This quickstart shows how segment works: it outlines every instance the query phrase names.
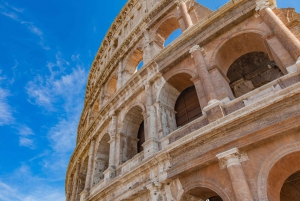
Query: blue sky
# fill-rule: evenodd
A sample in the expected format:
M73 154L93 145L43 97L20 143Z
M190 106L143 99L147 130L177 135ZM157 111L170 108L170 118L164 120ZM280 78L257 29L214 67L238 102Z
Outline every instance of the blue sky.
M77 124L82 110L86 81L90 66L103 38L115 17L125 3L125 0L112 1L54 0L46 0L42 1L34 0L0 0L0 120L0 201L65 201L64 190L65 172L71 154L75 146ZM197 1L214 10L228 1L220 0L210 1L209 0ZM277 2L279 7L296 7L300 12L300 3L295 0L285 1L281 0Z

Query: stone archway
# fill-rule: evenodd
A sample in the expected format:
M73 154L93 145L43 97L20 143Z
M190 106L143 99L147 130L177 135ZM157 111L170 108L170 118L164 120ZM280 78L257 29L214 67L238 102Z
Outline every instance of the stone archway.
M98 144L95 156L94 169L93 182L93 186L94 186L104 179L104 171L108 168L109 162L109 157L110 147L110 143L109 145L110 138L109 134L105 134L101 139L99 143Z
M284 75L283 74L278 67L275 62L270 60L268 55L264 52L250 52L240 57L233 62L229 68L227 72L227 76L230 82L229 84L233 93L236 98L241 96L274 80Z
M143 60L143 52L142 48L138 47L139 48L134 49L127 58L126 65L125 63L125 68L123 69L122 78L122 82L124 83L130 79L132 75L136 72L139 65Z
M180 30L181 33L181 31L179 23L176 17L175 16L171 16L161 23L156 31L156 38L159 39L159 44L162 48L163 47L166 45L165 43L167 39L168 39L171 34L177 30Z
M259 174L258 179L258 197L260 201L281 201L280 194L286 181L289 181L290 176L294 177L293 173L297 173L300 169L300 160L299 162L300 154L300 142L297 142L290 144L283 147L274 152L263 165Z
M157 107L160 117L162 124L162 137L164 137L178 128L178 126L182 126L188 123L198 117L202 114L200 106L200 103L197 91L197 86L194 85L193 81L191 81L192 77L192 72L186 72L178 72L166 78L166 82L160 90L157 102L158 102ZM183 123L178 125L177 126L178 122L181 122L180 118L188 115L189 117L184 119ZM181 97L182 93L185 93L186 97ZM176 111L176 109L183 110L182 111ZM185 102L186 99L189 102ZM190 109L187 112L186 109Z
M123 125L121 133L123 134L122 145L122 163L123 163L132 158L137 154L142 151L140 146L141 146L143 142L141 141L145 140L145 136L143 136L142 127L144 126L143 121L144 123L143 108L137 105L137 106L132 107L126 114L124 118Z

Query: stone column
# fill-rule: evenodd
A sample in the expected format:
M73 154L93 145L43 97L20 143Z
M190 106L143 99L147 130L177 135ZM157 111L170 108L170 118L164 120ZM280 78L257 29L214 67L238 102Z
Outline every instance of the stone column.
M162 122L162 113L161 109L160 102L156 102L154 105L156 110L156 132L159 138L160 139L164 137L165 137L163 133Z
M201 49L199 45L196 45L190 49L190 52L192 56L193 57L197 68L198 74L198 75L202 83L204 92L205 92L206 98L208 102L209 105L210 103L210 102L217 99L217 96L216 96L214 87L209 73L207 69L206 63L202 54Z
M236 198L237 201L253 201L253 198L244 173L243 169L241 165L241 163L249 159L245 153L240 153L238 149L236 148L235 148L219 154L217 156L218 160L219 159L221 164L221 168L227 168L231 181L232 185Z
M146 100L146 112L144 120L145 122L145 143L143 144L144 150L145 158L147 158L154 154L157 150L158 152L158 142L156 134L155 115L155 107L154 109L152 98L153 98L152 93L152 83L148 82L147 82L145 86Z
M81 194L81 201L84 201L85 199L88 195L92 185L92 169L94 161L94 157L95 143L95 139L91 140L89 152L88 157L89 157L88 161L88 165L86 177L84 190Z
M151 41L149 31L146 30L144 33L144 39L143 43L144 42L143 46L144 52L143 57L144 65L149 63L151 61L152 57L151 45Z
M104 100L105 96L104 91L104 87L102 86L100 94L100 107L102 108L104 104Z
M118 75L117 86L117 90L121 88L122 86L122 76L123 68L122 61L119 61L118 70Z
M160 183L156 182L149 184L145 187L150 191L150 193L151 201L160 201L160 197L163 195L161 195L161 191L162 185Z
M76 197L76 194L78 182L78 177L80 169L80 161L77 161L76 168L73 181L72 183L73 187L72 188L71 201L75 201Z
M115 115L114 114L111 118L111 122L110 129L109 133L111 138L110 139L109 143L110 143L109 161L109 164L107 170L104 171L104 175L105 181L108 181L114 178L115 177L116 163L116 157L115 159L116 153L116 143L117 127L118 117Z
M186 29L190 28L193 24L193 23L189 14L186 3L187 2L190 0L177 0L176 3L178 7L178 9L180 9L184 23L186 27Z
M285 48L290 53L293 58L297 61L300 56L300 42L295 36L285 25L279 18L272 10L269 6L271 6L270 2L267 0L259 0L255 3L257 4L256 10L260 12L259 13L263 20L278 38Z

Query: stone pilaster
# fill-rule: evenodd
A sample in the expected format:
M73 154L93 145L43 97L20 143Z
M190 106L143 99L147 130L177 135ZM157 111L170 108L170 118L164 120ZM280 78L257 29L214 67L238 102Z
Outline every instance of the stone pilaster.
M104 95L105 91L104 93L104 87L102 86L100 94L100 108L102 108L104 104L104 103L105 93Z
M218 154L217 157L220 161L220 164L221 168L227 168L231 181L232 185L236 198L237 201L253 201L253 198L250 189L248 185L247 180L242 167L241 163L249 159L245 153L241 153L236 147L232 149L222 153Z
M164 137L162 123L162 113L161 109L160 102L157 102L153 105L155 106L156 114L156 132L158 136L159 140L160 139Z
M144 65L149 63L151 61L152 57L151 42L152 42L151 39L149 32L149 31L146 30L144 33L144 39L143 43L144 41L143 47L144 51L143 56Z
M256 4L257 4L256 10L258 11L263 20L267 25L270 28L293 58L296 62L300 56L300 42L295 36L285 25L279 18L272 10L271 8L274 8L275 6L271 4L268 0L257 0Z
M181 14L185 25L187 30L189 28L194 25L193 24L193 23L189 14L188 9L186 3L190 0L176 0L176 2L178 9L180 9Z
M75 201L76 197L78 182L78 177L80 169L80 161L77 161L76 168L73 180L72 188L71 201Z
M117 127L118 117L115 115L114 114L111 118L111 122L110 129L109 133L111 138L109 142L110 146L109 159L109 164L108 169L104 172L104 176L106 181L113 179L115 177L116 163L116 157L115 159L116 153L116 143Z
M124 138L126 138L126 137L122 132L118 132L120 133L117 133L116 138L116 143L115 148L116 146L115 155L115 162L116 162L115 164L116 168L122 164L124 160L124 157L126 157L126 153L124 152L127 150L123 148L127 145L124 145Z
M161 184L157 182L153 182L153 183L147 185L146 187L150 192L151 201L160 201L162 197L161 192L162 185Z
M117 86L117 90L121 88L122 86L122 78L123 66L122 61L119 61L118 70L118 75Z
M156 134L156 126L155 121L156 123L155 109L153 105L153 100L152 102L153 97L152 92L152 83L148 82L145 84L146 100L146 112L144 116L145 123L145 142L143 145L144 150L145 158L147 158L151 156L156 152L158 151L158 142Z
M90 147L88 157L89 157L88 161L88 165L86 177L84 190L83 191L80 195L81 195L81 200L84 201L86 197L87 197L92 186L92 169L94 161L95 142L94 138L90 143Z

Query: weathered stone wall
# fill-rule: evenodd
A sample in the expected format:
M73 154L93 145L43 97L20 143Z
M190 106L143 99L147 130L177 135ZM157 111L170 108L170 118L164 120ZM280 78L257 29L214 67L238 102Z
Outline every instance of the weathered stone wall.
M288 199L280 191L287 178L300 169L300 164L293 162L299 151L300 89L300 61L297 57L300 47L298 30L299 24L299 15L292 9L276 9L276 1L258 0L241 0L231 1L215 12L213 12L191 0L153 0L149 1L133 0L127 3L111 27L98 52L89 75L85 104L78 129L77 145L69 164L66 182L67 201L103 200L164 201L204 200L217 201L273 200ZM181 93L190 86L194 85L201 110L202 116L180 127L177 126L175 106ZM169 35L179 27L183 34L166 47L164 43ZM144 136L143 151L137 151L138 135L142 121L144 124ZM282 167L288 167L290 163L293 168L287 168L285 173L281 175ZM243 88L247 81L251 81L253 87ZM142 60L144 65L139 69L136 68Z

